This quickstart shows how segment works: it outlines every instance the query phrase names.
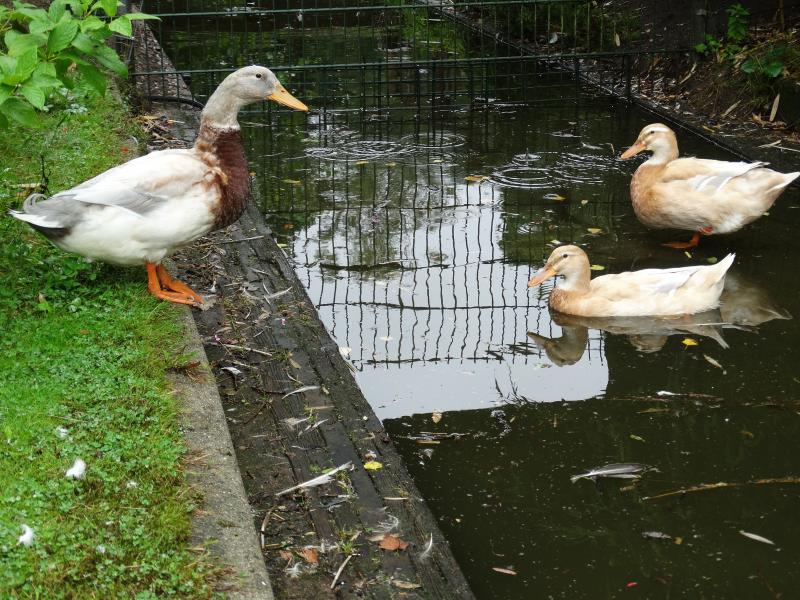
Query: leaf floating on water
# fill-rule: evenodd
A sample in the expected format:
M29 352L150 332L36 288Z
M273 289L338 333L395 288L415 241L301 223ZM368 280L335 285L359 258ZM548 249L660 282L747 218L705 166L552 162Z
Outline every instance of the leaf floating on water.
M433 423L437 424L441 421L442 417L443 416L441 411L434 411L432 414L431 418Z
M594 271L600 271L605 270L605 267L601 265L600 265L595 264L591 265L590 269Z
M703 354L704 359L710 364L715 367L721 369L719 370L723 370L722 366L718 361L711 357L705 354Z
M686 251L684 251L685 256L690 259L692 258L692 254L690 252Z
M379 543L380 548L388 551L403 550L408 547L409 543L396 536L390 534L386 534Z
M641 536L647 539L658 539L669 540L673 539L672 536L659 531L644 531Z
M654 469L650 466L638 463L614 463L594 468L587 472L570 477L572 484L581 479L594 479L598 477L602 477L632 479L638 478L644 473Z
M369 164L369 161L365 160L358 160L360 161L356 161L354 164L359 166Z
M640 436L639 436L635 434L630 434L629 436L631 440L638 441L644 443L646 442L646 440Z
M364 464L364 468L368 470L378 470L382 468L383 466L380 462L372 460Z
M393 585L401 589L417 589L422 587L422 585L406 581L395 579L393 579L392 582Z
M395 162L387 162L385 166L391 168L396 166L398 164Z
M586 205L590 202L588 201L590 200L584 199L580 201L580 204L585 206Z
M681 545L683 541L683 538L679 536L674 538L674 544L679 545Z
M753 433L747 430L743 430L740 432L745 438L750 439L754 439L754 437L755 437Z
M658 413L669 412L673 409L667 408L658 408L652 407L638 412L639 414Z
M709 257L708 256L707 261L709 264L716 264L718 261L719 260L715 257Z
M564 201L567 199L566 198L556 193L548 193L543 196L543 199L546 200L560 201Z
M283 179L282 182L285 183L292 185L298 186L302 185L302 181L298 180L290 179Z
M478 183L489 179L489 177L487 176L475 175L469 175L464 178L464 179L469 182L478 182Z
M510 569L498 567L492 567L492 571L493 570L499 573L510 575L516 575L518 574L514 571Z
M600 228L587 228L587 231L591 234L597 234L602 233L603 230Z
M699 345L697 341L695 339L686 337L682 340L682 344L686 346L687 347L695 346Z
M620 37L618 33L615 33L614 36L614 42L616 47L620 47L621 46L621 42Z
M755 541L759 541L759 542L771 545L775 545L773 541L769 539L759 535L742 530L738 530L740 534L751 539Z
M555 245L560 245L562 242L556 239L551 239L549 243Z

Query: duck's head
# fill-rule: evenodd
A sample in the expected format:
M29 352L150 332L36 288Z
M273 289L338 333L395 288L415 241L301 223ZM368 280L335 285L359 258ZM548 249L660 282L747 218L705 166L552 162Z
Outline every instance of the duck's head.
M560 275L564 276L564 283L563 288L568 289L575 283L588 279L590 271L590 265L588 257L582 249L573 245L559 246L553 251L543 267L529 280L528 287L534 287L555 276Z
M621 155L621 159L625 160L634 156L643 151L652 151L654 158L658 159L662 157L666 159L674 153L677 157L677 142L675 134L670 128L663 124L659 123L654 123L643 128L634 144Z
M209 99L203 112L205 117L213 123L225 127L239 127L236 123L236 116L242 107L263 100L270 100L298 111L308 111L308 107L289 93L279 81L272 71L262 66L255 65L238 69L224 79Z

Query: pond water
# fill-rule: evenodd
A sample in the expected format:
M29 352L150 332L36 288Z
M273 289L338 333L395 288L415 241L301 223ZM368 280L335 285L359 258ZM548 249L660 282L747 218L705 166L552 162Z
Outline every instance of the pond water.
M399 448L479 599L644 597L651 598L789 598L800 590L800 484L773 480L800 476L799 330L800 300L795 277L800 209L798 189L787 190L767 216L735 235L706 238L689 254L659 245L688 233L648 232L632 214L627 185L640 159L624 162L616 159L653 117L635 107L578 90L568 74L554 70L529 76L526 103L513 90L523 71L510 73L502 86L473 85L471 72L454 66L424 100L407 80L393 88L379 77L381 99L368 110L319 110L306 115L248 113L241 118L264 212L344 356L352 362L360 386ZM606 322L556 319L546 308L552 282L530 291L525 283L558 243L579 243L604 273L705 263L736 252L720 310L695 319ZM193 30L169 31L177 56L189 51L189 65L224 67L246 60L266 62L245 36L259 34L255 26L215 48L202 37L214 28L195 25ZM346 41L329 22L322 37L307 31L308 43L285 45L306 61L338 60L336 46L371 57L370 48L411 54L400 27L378 40L351 30ZM368 78L340 85L334 71L303 78L297 95L316 109L348 107L342 98L369 93ZM571 476L613 462L639 462L656 468L632 486L630 480L570 481ZM678 132L682 154L724 159L734 158L685 132ZM734 485L647 500L665 492L716 482ZM277 35L262 47L279 63L288 56ZM325 90L337 97L327 108Z

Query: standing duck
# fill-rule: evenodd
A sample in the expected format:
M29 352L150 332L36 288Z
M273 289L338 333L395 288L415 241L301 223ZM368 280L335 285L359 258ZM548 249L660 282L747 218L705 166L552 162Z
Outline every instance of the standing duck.
M734 232L762 216L791 182L799 176L798 172L783 174L764 167L765 163L730 162L695 158L680 158L675 133L666 125L655 123L643 128L634 144L622 154L621 159L627 159L645 150L652 152L652 156L638 167L631 181L630 190L634 211L639 220L648 227L656 229L679 229L695 232L690 242L675 242L664 245L681 249L697 247L701 234L706 235Z
M694 266L670 269L650 269L600 276L592 280L589 260L585 252L575 245L560 246L554 250L543 267L529 280L528 287L533 287L559 274L564 278L550 294L549 304L552 309L566 314L593 317L675 316L699 313L717 307L727 271L734 261L734 255L730 254L714 265Z
M190 149L172 149L156 151L108 170L74 188L60 192L49 198L37 193L26 198L21 211L10 211L11 216L26 222L63 250L117 265L145 264L149 291L158 298L182 304L201 305L203 298L185 284L172 278L161 264L162 260L181 247L212 231L234 223L242 213L250 196L250 179L236 115L242 107L263 100L271 100L296 110L307 111L307 107L288 92L268 68L250 65L228 75L208 100L201 114L201 124L194 146Z

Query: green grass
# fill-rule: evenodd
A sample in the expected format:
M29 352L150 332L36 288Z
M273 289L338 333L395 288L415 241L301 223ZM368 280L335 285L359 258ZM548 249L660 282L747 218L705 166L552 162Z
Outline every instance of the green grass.
M129 157L135 151L133 135L142 136L131 116L113 99L102 99L84 115L49 115L46 128L35 132L11 129L0 142L0 417L0 598L202 598L210 596L206 556L189 551L186 546L193 497L184 481L181 463L183 448L176 420L176 406L166 387L165 371L182 359L169 351L179 328L174 307L146 295L144 269L116 269L65 254L23 224L5 215L6 209L20 204L20 184L41 181L40 154L44 152L51 193L69 187ZM87 463L86 477L77 482L63 476L78 456ZM37 536L31 548L16 544L22 522L32 527ZM62 426L70 431L63 440L55 431Z

